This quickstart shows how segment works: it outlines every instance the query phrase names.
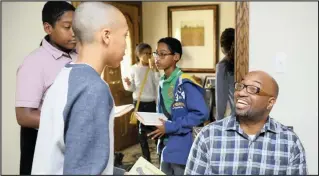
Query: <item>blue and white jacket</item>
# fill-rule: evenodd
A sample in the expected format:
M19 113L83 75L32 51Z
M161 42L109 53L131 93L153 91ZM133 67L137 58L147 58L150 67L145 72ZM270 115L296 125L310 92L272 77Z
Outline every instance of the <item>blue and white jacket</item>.
M202 123L208 119L209 115L209 111L204 99L204 90L200 84L199 84L190 76L188 74L182 73L177 80L175 85L174 92L174 100L171 106L171 119L165 122L165 132L169 139L164 143L165 146L162 151L162 158L164 162L177 164L186 165L187 160L193 141L192 132L192 128ZM162 80L159 87L157 109L158 113L163 113L161 106L162 96L160 96L161 91L161 87L164 85ZM159 144L158 146L158 151L161 151Z

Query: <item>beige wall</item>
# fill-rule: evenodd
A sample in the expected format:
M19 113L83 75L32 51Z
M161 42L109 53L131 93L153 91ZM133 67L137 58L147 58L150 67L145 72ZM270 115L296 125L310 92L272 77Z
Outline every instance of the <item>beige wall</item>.
M235 27L235 2L142 2L143 28L143 42L149 43L155 51L157 42L160 38L167 37L168 35L167 12L167 7L169 6L190 5L213 4L219 4L219 31L220 35L225 28L231 27ZM224 57L220 49L219 52L219 59L222 59ZM194 74L203 78L206 74Z
M293 126L296 133L302 142L306 152L309 174L318 175L318 6L317 2L251 2L250 9L249 63L249 70L263 70L271 74L278 82L280 89L279 97L270 115L280 122L286 125ZM286 71L282 73L277 73L275 65L275 58L278 53L285 53L286 57Z
M45 34L42 25L41 12L45 2L2 2L2 77L2 174L19 174L20 140L20 128L16 122L15 113L15 100L16 78L16 72L18 67L22 62L24 57L28 55L33 50L38 47Z

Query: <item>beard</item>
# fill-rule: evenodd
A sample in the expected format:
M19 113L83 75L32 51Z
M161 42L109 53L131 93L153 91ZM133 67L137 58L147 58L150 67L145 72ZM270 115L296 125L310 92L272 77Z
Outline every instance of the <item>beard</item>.
M236 109L235 112L235 116L239 118L240 120L249 121L260 121L267 110L266 108L262 110L254 110L251 108L247 109L249 110L240 110Z

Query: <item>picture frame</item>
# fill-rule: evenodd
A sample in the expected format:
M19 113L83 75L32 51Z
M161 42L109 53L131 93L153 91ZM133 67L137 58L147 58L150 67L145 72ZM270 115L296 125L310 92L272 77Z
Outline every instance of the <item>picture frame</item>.
M219 59L219 48L218 40L219 36L219 5L215 4L210 5L201 5L179 6L168 6L168 36L176 38L180 40L182 44L183 50L182 58L177 64L184 72L197 73L215 73L216 69L215 69Z
M215 87L215 77L213 76L206 76L205 78L203 87L206 89L213 89L211 88Z

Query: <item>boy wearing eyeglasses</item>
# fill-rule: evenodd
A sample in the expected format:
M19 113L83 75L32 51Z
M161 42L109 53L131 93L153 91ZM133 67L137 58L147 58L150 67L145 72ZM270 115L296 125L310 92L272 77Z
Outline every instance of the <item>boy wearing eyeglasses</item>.
M157 109L158 113L164 113L168 120L166 121L162 121L162 125L158 126L156 130L149 134L153 138L160 138L160 142L158 146L158 151L163 153L162 154L160 169L167 175L183 175L189 152L193 143L192 132L192 128L204 122L209 116L209 112L203 96L204 90L201 85L188 75L183 73L175 64L181 59L182 53L182 46L179 40L171 37L159 39L156 52L154 54L156 67L160 70L164 70L164 74L161 78L159 85ZM161 144L164 144L163 150Z

